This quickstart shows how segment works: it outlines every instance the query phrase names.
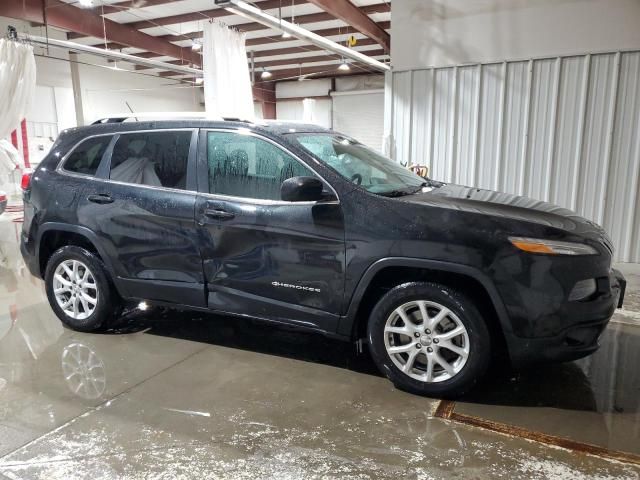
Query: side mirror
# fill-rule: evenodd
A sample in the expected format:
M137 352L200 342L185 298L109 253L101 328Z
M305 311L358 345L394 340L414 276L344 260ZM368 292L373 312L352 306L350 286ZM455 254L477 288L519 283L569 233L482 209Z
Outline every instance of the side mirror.
M281 199L285 201L295 202L306 201L317 201L323 199L323 183L315 177L301 176L287 179L281 184Z

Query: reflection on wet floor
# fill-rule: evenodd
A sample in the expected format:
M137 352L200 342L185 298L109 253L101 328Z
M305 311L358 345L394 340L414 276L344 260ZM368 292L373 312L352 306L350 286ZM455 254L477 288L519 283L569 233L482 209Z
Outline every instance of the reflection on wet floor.
M640 327L614 323L608 327L601 340L601 348L593 355L579 361L557 365L545 365L515 373L509 378L488 378L483 385L466 398L456 403L456 412L591 444L640 455Z
M249 320L154 308L146 312L129 311L104 334L84 334L64 329L49 308L40 282L28 276L16 261L0 273L0 478L20 479L131 478L356 478L508 478L512 479L581 478L639 479L640 467L576 453L434 417L439 401L400 392L377 373L366 351L360 355L352 345L311 334ZM455 406L456 411L630 452L637 452L640 426L638 360L640 327L615 323L606 332L601 350L594 356L576 363L549 365L518 373L493 368L486 384Z
M349 344L252 321L160 309L129 313L105 334L82 334L64 329L44 304L24 308L0 345L0 461L0 474L18 474L17 478L73 478L79 468L97 478L144 478L139 472L154 472L167 479L180 474L201 478L204 474L229 478L313 478L310 472L342 472L340 478L442 478L455 473L462 477L557 478L638 478L639 468L575 454L432 418L438 402L399 392L376 373L366 353L360 354ZM606 422L611 439L625 434L628 443L638 442L637 403L625 389L636 384L623 382L604 385L604 389L622 390L616 402L599 395L597 356L589 363L550 366L513 377L502 371L474 395L473 403L457 404L481 406L488 415L514 407L521 412L499 421L521 421L546 408L557 410L556 423L573 423L571 434L580 435ZM597 411L616 416L619 405L636 420L622 422L574 416ZM620 344L633 327L613 325L608 334Z

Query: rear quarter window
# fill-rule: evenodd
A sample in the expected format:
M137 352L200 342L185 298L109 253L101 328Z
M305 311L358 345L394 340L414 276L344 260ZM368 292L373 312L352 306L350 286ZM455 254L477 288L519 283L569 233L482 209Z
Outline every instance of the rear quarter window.
M63 165L63 169L69 172L91 176L95 175L99 166L103 156L112 137L109 135L106 136L94 137L85 140L75 147Z

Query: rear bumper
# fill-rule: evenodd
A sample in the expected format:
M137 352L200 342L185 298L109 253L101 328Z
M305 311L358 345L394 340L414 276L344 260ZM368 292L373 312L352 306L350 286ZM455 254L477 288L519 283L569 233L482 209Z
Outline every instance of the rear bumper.
M32 244L35 242L28 242L28 237L23 231L21 235L20 247L20 251L25 263L31 274L41 279L41 275L38 259L35 253L35 246Z
M622 308L626 286L626 280L620 272L614 269L609 277L608 293L597 300L597 306L594 310L593 316L586 315L583 306L591 302L583 303L578 309L578 314L569 325L555 335L546 337L525 338L512 335L507 339L513 367L521 367L536 363L572 361L589 355L595 352L599 346L599 339L609 322L616 308Z

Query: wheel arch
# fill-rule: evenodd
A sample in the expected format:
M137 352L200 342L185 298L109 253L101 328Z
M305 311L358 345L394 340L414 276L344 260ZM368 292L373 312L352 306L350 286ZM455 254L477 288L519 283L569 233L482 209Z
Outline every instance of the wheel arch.
M92 231L85 227L55 222L47 222L39 228L36 244L36 255L37 265L40 270L41 275L43 278L47 262L51 255L59 248L64 245L76 245L86 248L99 256L112 279L115 278L110 259L100 246L97 235Z
M503 348L508 348L506 337L511 335L512 331L502 299L490 278L477 268L461 264L432 260L398 257L380 259L367 269L359 282L353 294L346 314L340 322L338 333L354 340L363 338L370 312L380 296L384 291L410 281L429 281L443 284L460 289L478 303L482 313L487 316L487 323L493 334L498 334Z

